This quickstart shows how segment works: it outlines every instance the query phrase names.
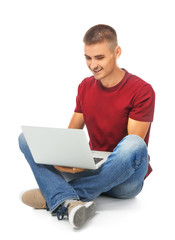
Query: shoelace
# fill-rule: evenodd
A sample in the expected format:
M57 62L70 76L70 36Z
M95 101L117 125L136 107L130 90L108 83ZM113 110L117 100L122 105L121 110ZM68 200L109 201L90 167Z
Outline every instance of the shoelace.
M68 216L68 207L66 207L63 205L62 205L58 208L57 212L57 216L58 220L63 220L65 216Z
M49 208L46 202L46 210L49 211Z

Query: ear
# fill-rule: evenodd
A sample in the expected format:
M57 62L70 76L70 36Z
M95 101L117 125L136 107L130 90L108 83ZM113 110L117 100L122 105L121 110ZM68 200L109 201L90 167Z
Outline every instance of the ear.
M120 45L119 47L118 45L115 49L116 60L117 59L120 57L120 56L122 52Z

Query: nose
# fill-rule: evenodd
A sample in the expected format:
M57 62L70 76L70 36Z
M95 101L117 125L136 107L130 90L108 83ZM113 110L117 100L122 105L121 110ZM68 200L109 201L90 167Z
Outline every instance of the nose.
M92 70L94 70L98 68L98 65L96 61L95 60L91 60L90 65L89 63L89 68Z

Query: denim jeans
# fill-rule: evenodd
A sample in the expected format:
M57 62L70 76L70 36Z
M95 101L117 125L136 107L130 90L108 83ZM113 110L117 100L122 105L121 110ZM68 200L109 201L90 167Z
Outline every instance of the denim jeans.
M112 197L126 199L135 197L142 189L148 166L148 156L147 147L143 139L136 135L129 135L123 138L109 156L106 162L97 170L89 170L78 173L62 173L56 169L52 165L36 164L34 161L31 153L24 136L23 133L19 137L19 145L32 170L36 180L51 212L52 213L63 202L68 199L79 199L82 201L89 201L98 197L99 195L104 194Z

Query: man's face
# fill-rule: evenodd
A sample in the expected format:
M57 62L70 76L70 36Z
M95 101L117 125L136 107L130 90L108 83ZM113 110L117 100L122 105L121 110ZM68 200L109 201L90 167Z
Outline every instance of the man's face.
M89 45L85 45L85 56L87 65L92 72L95 78L99 80L106 79L113 73L115 68L116 68L116 54L114 49L113 53L107 42L103 42L101 43L93 44Z

